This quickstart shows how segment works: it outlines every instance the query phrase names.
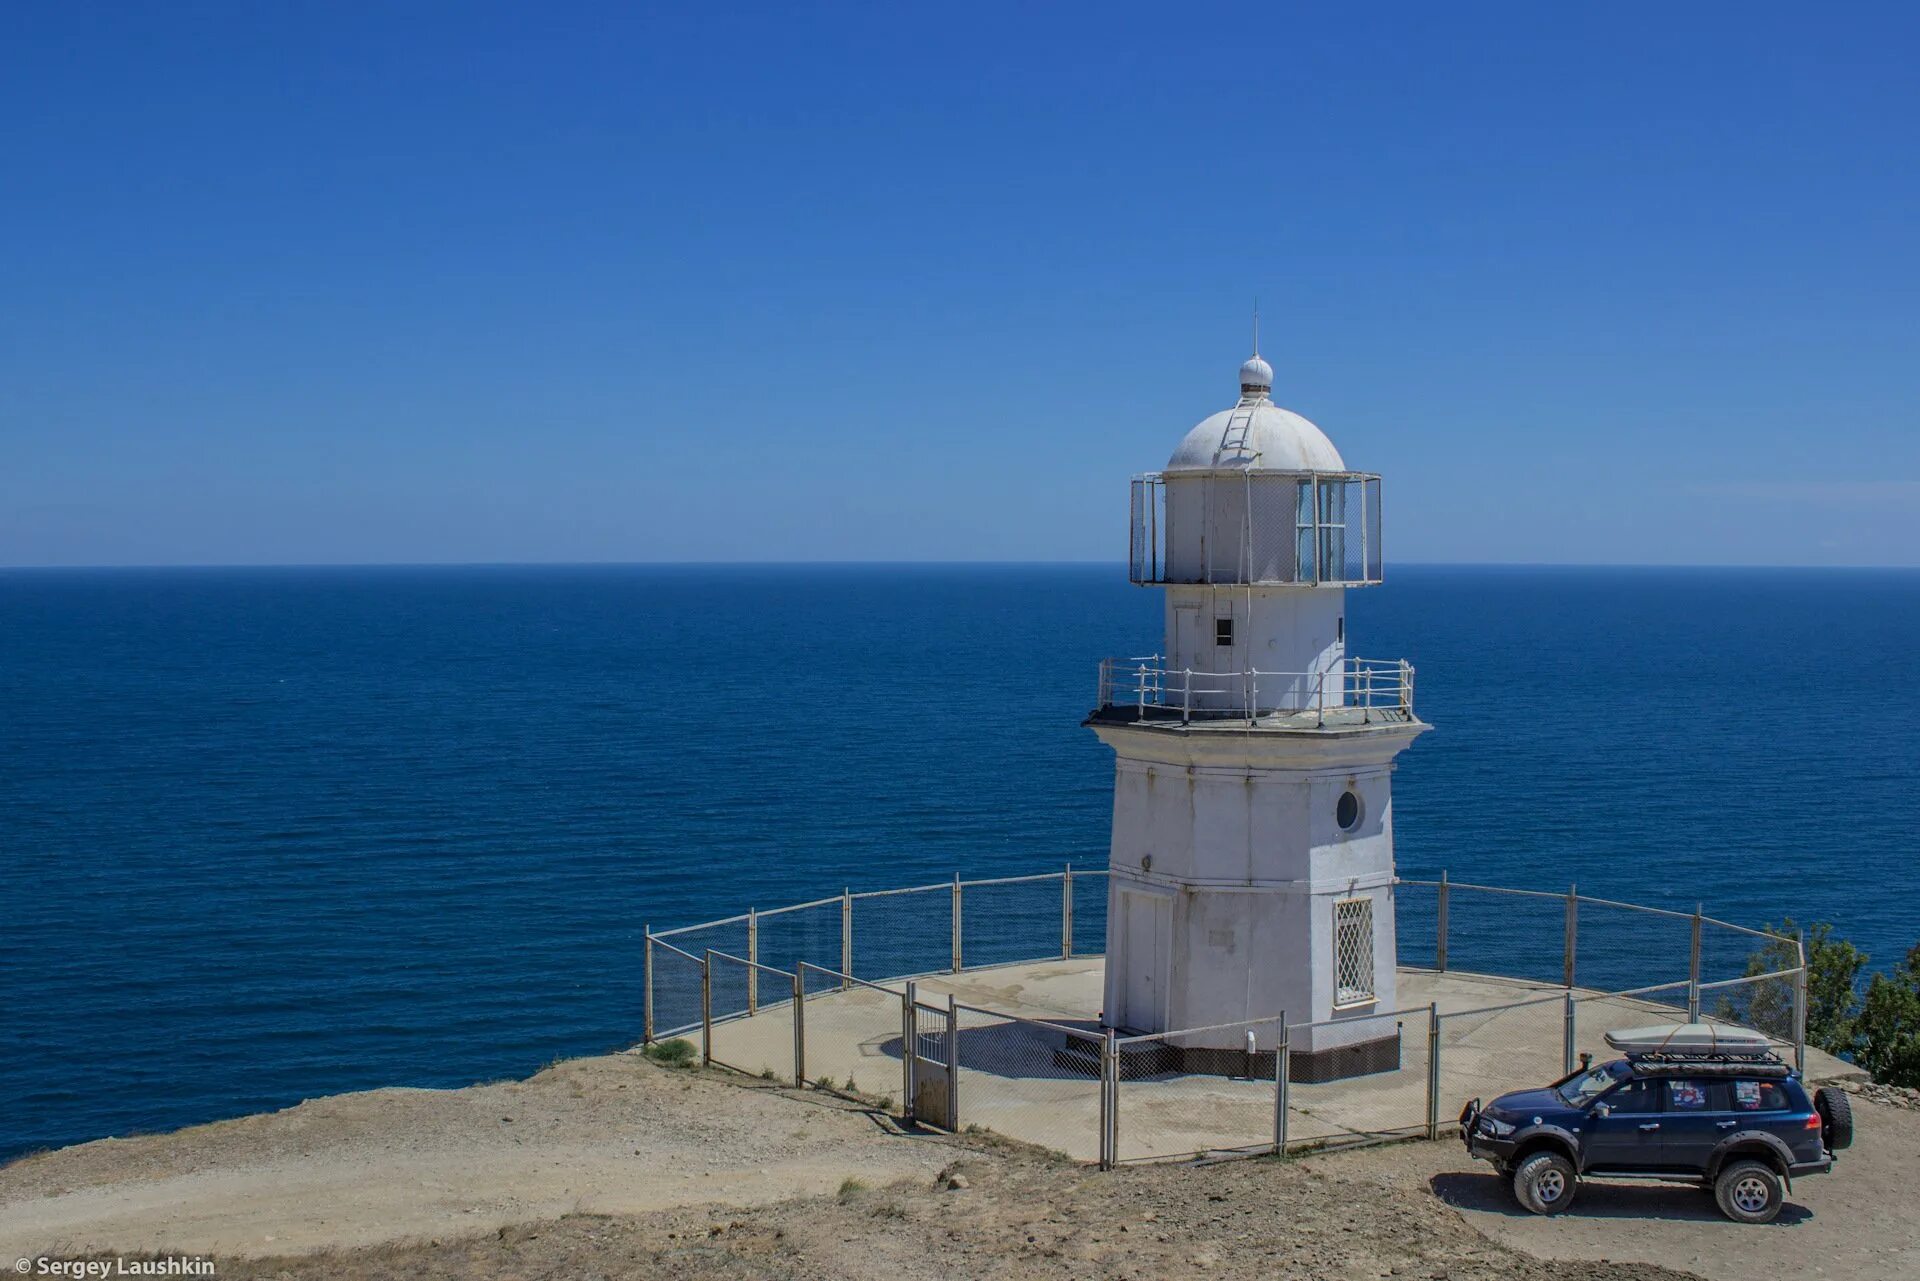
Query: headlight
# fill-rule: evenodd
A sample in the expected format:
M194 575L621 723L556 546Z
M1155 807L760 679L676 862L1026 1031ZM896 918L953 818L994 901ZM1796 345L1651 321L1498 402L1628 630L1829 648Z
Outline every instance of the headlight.
M1478 1125L1482 1134L1492 1137L1505 1137L1514 1133L1516 1127L1492 1117L1483 1115Z

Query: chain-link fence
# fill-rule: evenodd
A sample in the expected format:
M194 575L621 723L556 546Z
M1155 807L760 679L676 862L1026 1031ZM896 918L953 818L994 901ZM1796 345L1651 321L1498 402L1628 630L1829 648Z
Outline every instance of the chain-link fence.
M1805 981L1800 940L1668 909L1652 909L1586 896L1408 879L1394 884L1400 999L1424 1002L1393 1013L1358 1009L1316 1022L1284 1023L1285 1015L1211 1027L1122 1036L1102 1024L1107 878L1105 872L1066 872L838 896L646 936L648 1040L698 1032L706 1060L758 1076L853 1091L905 1116L941 1126L979 1125L1103 1165L1212 1153L1315 1148L1433 1133L1453 1123L1463 1101L1557 1080L1587 1057L1609 1057L1608 1030L1691 1019L1757 1028L1798 1059L1804 1052Z
M1438 1014L1437 1048L1441 1065L1439 1088L1442 1099L1454 1101L1453 1113L1470 1097L1490 1098L1513 1089L1518 1082L1544 1085L1565 1076L1567 1000L1564 993L1517 1002ZM1455 1120L1447 1114L1442 1121Z
M1434 1011L1429 1007L1296 1024L1287 1028L1287 1068L1283 1102L1284 1129L1276 1140L1287 1149L1337 1147L1429 1133L1434 1094L1431 1052Z
M1105 870L1088 872L1072 871L1065 876L1069 887L1071 954L1077 957L1093 957L1105 954L1108 905L1108 878Z
M960 956L964 966L992 966L1065 955L1069 914L1064 896L1072 891L1059 874L978 881L962 886L960 917L962 921Z
M958 1004L959 1123L978 1125L1059 1151L1082 1162L1100 1160L1103 1117L1102 1053L1107 1038L1096 1022L1070 1024L1027 1018L969 1004Z
M1112 1160L1120 1162L1146 1161L1213 1152L1272 1151L1276 1132L1278 1045L1283 1036L1284 1018L1271 1018L1161 1034L1118 1038L1114 1041Z
M902 1090L905 987L870 983L835 970L803 963L799 971L805 995L800 1009L803 1082L845 1090L891 1102Z
M795 1037L795 974L748 962L737 956L713 951L706 953L712 1011L708 1021L706 1061L766 1079L796 1083L798 1067L798 1047Z

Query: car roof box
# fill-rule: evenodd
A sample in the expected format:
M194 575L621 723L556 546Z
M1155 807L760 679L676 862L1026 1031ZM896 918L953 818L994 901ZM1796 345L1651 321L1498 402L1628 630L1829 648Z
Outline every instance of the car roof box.
M1703 1023L1656 1025L1608 1032L1605 1037L1607 1044L1617 1051L1630 1054L1697 1055L1760 1055L1771 1050L1771 1042L1763 1034L1748 1029Z

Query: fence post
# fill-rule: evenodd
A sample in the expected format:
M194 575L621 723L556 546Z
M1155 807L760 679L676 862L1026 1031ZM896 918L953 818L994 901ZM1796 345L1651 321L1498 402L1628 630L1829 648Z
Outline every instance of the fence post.
M709 948L705 950L703 965L701 1003L702 1015L702 1067L710 1067L712 1063L711 1035L712 1031L712 999L711 976L713 951Z
M959 874L955 872L952 890L951 953L951 969L953 973L959 973L963 966L962 942L963 896L962 884Z
M1692 919L1688 992L1688 1022L1700 1022L1701 944L1702 936L1703 904L1698 904Z
M1806 950L1806 932L1801 930L1798 937L1799 965L1794 978L1793 1036L1795 1051L1795 1070L1803 1075L1805 1070L1806 1030L1808 1010L1808 966Z
M1443 868L1438 892L1436 969L1444 973L1448 967L1449 915L1450 889L1447 872Z
M1115 1030L1107 1027L1104 1031L1101 1053L1100 1128L1099 1167L1104 1170L1112 1170L1117 1162L1117 1148L1118 1056Z
M947 1019L947 1082L949 1131L956 1134L960 1132L959 1088L960 1068L958 1015L957 998L949 992Z
M757 935L757 910L750 907L747 918L747 997L747 1010L750 1015L757 1012L757 970L758 958Z
M1578 905L1577 886L1570 886L1565 907L1564 948L1564 986L1570 990L1575 986L1577 939L1577 929Z
M1063 873L1062 918L1062 960L1070 960L1073 955L1073 875L1070 862Z
M794 1064L794 1084L797 1089L805 1086L805 1049L804 1006L805 996L804 965L796 965L792 981Z
M1573 993L1570 988L1565 995L1563 1041L1563 1072L1569 1076L1574 1070L1576 1051L1576 1003Z
M911 980L906 983L902 1000L903 1038L902 1070L903 1074L903 1098L902 1118L910 1122L915 1119L915 1100L917 1041L917 984Z
M851 990L851 978L853 971L853 919L852 908L853 902L850 887L843 891L842 901L840 986L843 991Z
M643 1018L643 1045L651 1045L654 1041L654 978L653 939L649 925L643 925L644 946L643 967L644 1007Z
M1427 1137L1431 1140L1439 1137L1440 1050L1440 1023L1437 1002L1429 1005L1427 1117Z
M1288 1118L1288 1078L1290 1067L1289 1030L1283 1013L1281 1020L1280 1032L1275 1052L1275 1071L1274 1154L1281 1157L1285 1154L1287 1140Z

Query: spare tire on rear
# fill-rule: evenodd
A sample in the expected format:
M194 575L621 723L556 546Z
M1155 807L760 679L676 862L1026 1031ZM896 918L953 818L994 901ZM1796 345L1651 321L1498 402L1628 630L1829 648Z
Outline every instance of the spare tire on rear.
M1824 1086L1816 1091L1814 1103L1823 1124L1823 1141L1828 1150L1837 1152L1850 1146L1853 1140L1853 1121L1849 1097L1844 1091Z

